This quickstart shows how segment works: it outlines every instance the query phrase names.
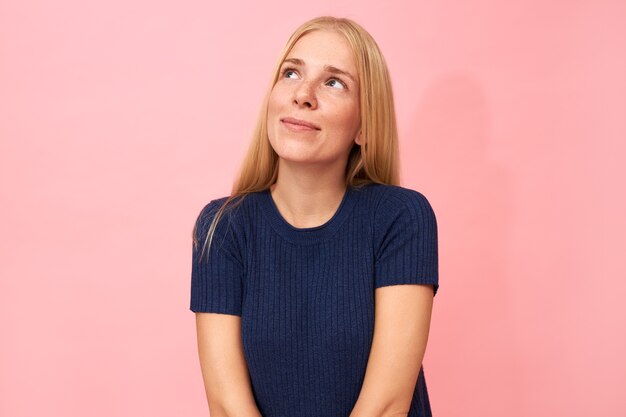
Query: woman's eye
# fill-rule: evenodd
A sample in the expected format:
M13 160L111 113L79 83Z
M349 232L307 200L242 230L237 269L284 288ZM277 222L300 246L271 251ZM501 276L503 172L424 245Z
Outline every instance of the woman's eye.
M335 82L338 84L335 84L341 86L341 88L346 88L345 84L341 81L337 79L333 79L329 80L329 84L331 82Z
M291 68L287 68L283 70L283 77L288 76L286 77L291 78L288 74L290 73L294 73L295 75L295 71Z

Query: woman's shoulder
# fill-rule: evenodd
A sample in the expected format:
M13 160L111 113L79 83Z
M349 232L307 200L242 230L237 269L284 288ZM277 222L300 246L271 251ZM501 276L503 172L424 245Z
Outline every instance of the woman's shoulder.
M229 201L230 195L217 197L203 204L196 220L198 230L202 233L206 233L214 219L224 205L224 208L219 216L219 220L216 224L216 233L220 234L224 233L228 230L237 229L242 221L243 213L248 210L241 210L246 203L246 199L239 196Z
M219 210L224 204L228 198L228 196L224 197L219 197L211 200L207 203L205 203L200 207L202 207L198 215L198 222L211 222L216 215Z
M395 207L400 208L409 207L417 205L420 206L425 204L429 204L428 198L424 194L424 193L416 189L398 185L389 184L371 183L361 189L372 197L370 201L378 207L383 207L383 210L388 210Z
M377 184L366 186L367 199L361 199L366 206L366 213L372 216L374 225L381 229L386 230L395 224L402 225L434 220L435 214L429 199L419 190L412 188L398 185L382 184Z

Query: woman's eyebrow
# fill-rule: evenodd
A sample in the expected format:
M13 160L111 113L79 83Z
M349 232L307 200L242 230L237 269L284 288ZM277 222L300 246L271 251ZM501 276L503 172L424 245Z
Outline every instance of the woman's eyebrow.
M356 83L356 81L354 77L349 73L336 67L329 65L325 65L324 70L328 72L347 76L349 78L354 82ZM288 58L283 61L283 63L288 62L290 62L296 65L301 65L301 66L305 65L304 61L302 59L296 58Z

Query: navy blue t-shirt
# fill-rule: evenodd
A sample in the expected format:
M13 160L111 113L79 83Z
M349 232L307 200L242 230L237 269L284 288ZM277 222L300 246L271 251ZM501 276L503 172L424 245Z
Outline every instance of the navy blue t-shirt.
M322 225L309 228L295 228L281 215L268 189L246 195L241 204L220 217L208 256L199 256L213 216L226 197L213 200L202 209L197 220L198 248L193 250L190 308L193 312L212 312L241 316L243 348L257 405L263 417L348 417L357 401L363 382L372 341L374 325L374 292L377 287L401 284L432 284L436 295L438 287L438 254L436 217L425 196L418 191L394 185L368 184L362 187L348 187L340 205L332 218ZM408 417L432 416L422 364L419 374Z

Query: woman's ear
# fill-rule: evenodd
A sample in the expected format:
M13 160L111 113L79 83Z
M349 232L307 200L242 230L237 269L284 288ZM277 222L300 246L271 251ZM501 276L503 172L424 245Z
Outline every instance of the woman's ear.
M359 145L362 145L361 140L361 131L358 132L360 133L358 133L356 138L355 139L355 143Z

